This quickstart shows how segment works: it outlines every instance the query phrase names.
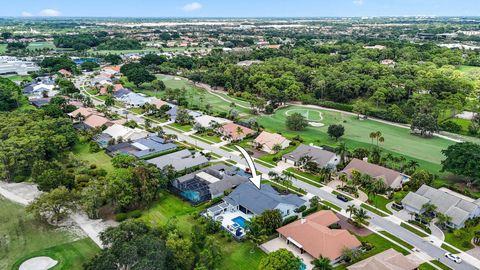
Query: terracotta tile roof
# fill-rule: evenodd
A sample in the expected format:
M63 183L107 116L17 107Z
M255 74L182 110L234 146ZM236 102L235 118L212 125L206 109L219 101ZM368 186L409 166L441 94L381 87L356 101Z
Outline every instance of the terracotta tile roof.
M368 258L352 265L347 267L348 270L361 270L365 269L372 270L412 270L418 268L419 264L409 259L405 256L397 251L393 249L389 249L385 251Z
M84 120L84 124L85 124L93 128L100 127L103 125L107 125L110 121L106 118L98 115L92 115L90 116Z
M152 98L154 99L151 99L149 103L156 106L158 108L159 108L164 105L168 105L168 103L162 100L156 98Z
M115 84L113 87L113 91L115 92L121 89L125 89L124 88L122 84Z
M302 220L298 220L294 222L277 229L280 234L287 238L293 239L297 243L301 245L303 249L313 257L318 258L322 256L334 260L341 256L342 252L345 248L354 249L361 246L361 242L353 235L346 230L338 229L331 229L326 226L338 222L338 217L331 211L327 210L323 210L308 216Z
M231 136L232 140L239 140L250 134L254 133L255 131L249 128L233 123L227 123L220 128L221 132L226 136L228 135ZM236 132L239 126L241 128L243 132L239 134L239 133Z
M69 114L70 117L75 117L79 114L83 116L84 118L88 118L90 116L94 114L98 114L98 112L93 108L91 108L81 107L70 113Z
M269 149L273 149L273 146L277 144L281 144L280 145L286 141L291 142L286 139L286 138L279 134L266 132L267 131L264 131L260 133L260 135L253 141L258 144L267 146Z

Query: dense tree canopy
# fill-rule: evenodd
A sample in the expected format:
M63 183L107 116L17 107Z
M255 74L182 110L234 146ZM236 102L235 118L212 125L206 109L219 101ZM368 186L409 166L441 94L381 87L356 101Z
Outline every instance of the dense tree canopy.
M66 118L52 118L47 116L41 111L0 113L0 176L8 181L22 181L31 175L32 167L35 162L39 160L52 160L71 148L77 140L77 135L70 120Z
M259 270L299 270L301 262L299 258L295 256L292 252L291 252L286 249L282 248L278 250L270 253L260 261Z
M19 107L20 103L21 95L21 91L19 87L9 79L3 78L0 77L0 111L10 111L14 109Z
M446 159L442 161L442 171L448 171L460 176L466 177L468 182L466 183L476 182L480 181L480 145L468 142L460 143L450 146L441 152L446 156Z
M76 70L76 65L70 58L63 56L61 57L48 57L43 60L40 64L40 66L50 72L56 72L62 69L65 69L72 72Z

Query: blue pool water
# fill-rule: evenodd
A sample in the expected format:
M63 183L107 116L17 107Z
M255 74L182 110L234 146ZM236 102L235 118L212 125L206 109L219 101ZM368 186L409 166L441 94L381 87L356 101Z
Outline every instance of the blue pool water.
M246 220L246 219L240 216L237 217L232 219L232 221L236 223L242 227L243 228L245 228Z
M300 265L299 270L306 270L307 268L306 269L306 264L302 262L300 262Z

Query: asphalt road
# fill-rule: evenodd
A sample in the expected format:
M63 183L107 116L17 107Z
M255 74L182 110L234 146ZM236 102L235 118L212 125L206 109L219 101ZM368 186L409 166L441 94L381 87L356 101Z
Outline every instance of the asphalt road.
M454 269L463 270L471 270L480 269L480 265L475 266L465 262L458 264L444 257L446 251L424 239L394 223L383 217L377 215L367 210L371 218L369 221L371 225L378 227L392 234L424 252L434 259L437 258L444 264ZM242 156L227 151L215 146L196 139L163 125L164 132L168 134L173 134L177 136L178 140L183 141L232 160L244 166L248 166ZM337 199L336 196L327 191L321 189L299 180L293 178L292 184L308 192L332 203L344 209L354 203L348 202L344 202ZM145 121L142 117L128 112L127 118L143 125ZM263 174L268 174L272 169L257 163L255 168ZM123 115L126 110L114 107L110 107L110 111ZM95 106L104 103L93 99ZM76 87L80 87L82 80Z

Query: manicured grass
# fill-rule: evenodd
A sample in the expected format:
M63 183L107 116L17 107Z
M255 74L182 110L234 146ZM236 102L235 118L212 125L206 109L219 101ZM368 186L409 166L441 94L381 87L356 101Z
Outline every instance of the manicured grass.
M1 77L7 78L13 81L31 81L32 79L30 75L11 75L7 76L3 76Z
M100 168L102 168L109 172L113 170L113 167L111 163L111 157L106 154L104 150L94 153L89 152L89 142L82 139L82 140L73 147L73 152L77 158L90 164L93 164Z
M388 199L383 196L377 195L371 195L370 194L369 199L372 203L371 205L384 211L389 214L393 214L392 213L389 209L387 209L386 205L392 201Z
M185 78L174 76L160 74L156 76L160 80L162 80L167 88L176 89L181 89L185 88L186 92L185 98L188 103L188 108L193 108L195 107L201 110L206 110L206 105L209 104L211 108L210 109L214 114L223 113L228 113L232 108L230 105L231 102L226 101L219 97L210 93L204 89L196 86ZM141 92L146 94L152 96L163 99L165 98L165 91L150 91L140 90ZM251 114L250 110L242 107L236 106L234 109L239 112L241 117L249 116Z
M270 168L274 168L276 166L272 164L259 159L255 159L255 163L256 162L266 167Z
M471 228L464 228L457 231L460 231L455 234L455 232L451 232L445 233L445 242L446 242L456 247L461 250L466 251L474 247L471 243L471 239L472 240L476 231L480 231L480 223L476 226Z
M169 193L162 193L159 201L149 209L145 211L139 219L151 226L155 227L166 224L170 221L175 223L181 231L189 235L191 228L197 221L193 215L203 210L208 205L203 205L195 207L175 196ZM260 260L265 254L258 248L253 249L254 253L250 253L253 245L249 242L243 242L229 241L218 234L214 236L219 242L222 249L222 259L219 268L224 270L233 269L257 269Z
M387 215L377 209L372 206L369 205L365 203L362 203L361 206L363 208L380 216L384 217L388 216Z
M204 139L208 140L215 143L219 143L222 142L222 141L220 137L214 134L210 134L209 136L209 134L205 132L206 133L199 134L195 134L195 136L200 137Z
M54 49L56 48L52 41L50 42L47 41L43 42L35 42L29 43L27 48L28 50L43 49Z
M169 125L167 126L169 126L182 131L184 132L188 132L192 130L193 126L191 125L181 125L177 123L173 123Z
M380 231L381 234L384 235L394 241L406 248L410 249L410 250L414 248L415 247L397 237L393 235L386 231Z
M308 193L303 190L297 187L290 185L291 186L286 186L280 183L280 184L277 183L273 181L267 180L262 180L262 184L268 184L282 190L287 189L284 187L287 187L291 191L300 195L305 195Z
M277 153L273 154L267 154L260 157L261 160L272 163L277 163L274 160L276 157L277 161L282 159L282 156L293 151L297 148L297 145L293 145L291 146L286 147L288 148L283 149Z
M27 257L34 252L38 252L61 245L71 243L74 239L74 235L62 229L36 221L33 215L26 213L24 206L13 203L0 196L0 239L0 269L11 269L14 263ZM78 252L69 255L69 261L77 261L90 256L98 250L98 247L85 248L84 244L78 244L72 243L73 247L78 247ZM73 269L82 269L80 268L70 268ZM83 242L88 242L88 239ZM88 243L86 246L90 246Z
M35 257L42 256L47 256L59 262L55 267L51 268L51 270L79 270L84 269L82 266L92 258L101 250L90 238L85 238L77 241L56 246L42 250L36 251L29 254L17 260L12 269L17 269L22 263L28 259Z
M292 167L290 168L288 168L287 171L288 171L298 175L296 175L294 177L301 181L308 183L317 187L322 187L321 180L319 176L317 176L304 172L303 172ZM305 178L309 179L307 180L303 179Z
M428 235L427 233L419 229L414 228L406 223L403 222L399 225L402 227L408 230L413 233L414 233L423 238L423 237L427 237Z
M333 192L332 190L332 194L337 195L342 195L346 197L348 201L354 200L349 196L351 195L347 195L334 190Z
M341 207L338 206L328 201L324 200L322 200L321 203L337 211L341 211Z
M0 44L0 53L5 53L6 52L7 44Z
M138 114L143 114L144 112L145 111L141 108L132 108L128 109L130 112Z
M381 131L385 141L381 146L385 152L395 153L403 155L408 159L412 159L418 161L422 167L434 172L439 172L441 167L440 163L444 156L440 151L455 143L444 139L436 137L430 138L422 138L418 136L411 135L409 129L402 128L385 124L372 120L359 120L354 116L342 113L323 110L309 109L315 111L321 111L323 118L321 122L326 125L322 127L317 127L309 126L303 131L291 131L287 129L285 124L286 118L286 112L293 109L304 109L304 107L295 106L291 106L276 111L273 115L258 117L258 121L260 125L264 126L266 130L273 132L282 133L284 136L291 137L298 135L304 139L306 144L313 143L318 145L322 144L335 145L335 141L328 137L327 132L328 126L332 124L342 124L345 128L345 134L341 140L345 142L349 148L364 147L371 148L371 140L368 135L373 131Z
M404 249L399 246L394 244L388 240L379 235L375 233L373 233L367 236L357 236L357 238L361 241L365 241L369 242L375 246L375 248L362 256L363 258L364 259L384 251L388 249L392 248L401 253L407 256L410 252Z
M433 260L430 262L441 268L442 269L446 270L450 270L451 268L436 260Z
M457 254L460 253L456 250L445 244L443 244L442 243L441 248L453 254Z
M427 262L424 262L426 263L422 263L421 266L420 264L418 269L421 270L436 270L438 269L434 267Z

